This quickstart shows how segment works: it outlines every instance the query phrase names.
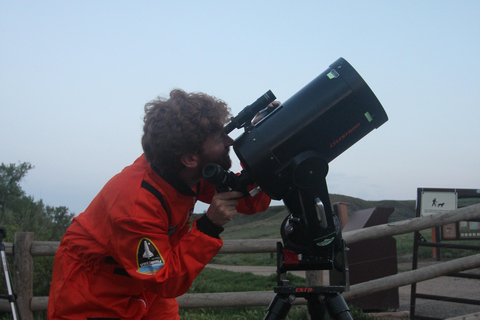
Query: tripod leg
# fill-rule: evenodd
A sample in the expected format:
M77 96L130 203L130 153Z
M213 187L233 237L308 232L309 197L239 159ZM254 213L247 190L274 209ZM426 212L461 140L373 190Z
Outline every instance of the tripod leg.
M320 297L317 295L313 296L315 297L309 298L308 297L307 302L308 312L310 316L310 319L315 320L324 320L325 318L326 312L326 308L324 303L320 301Z
M328 311L331 317L336 320L353 320L353 319L350 314L350 311L343 297L338 293L336 293L331 296L327 298L325 303Z
M272 301L269 306L267 314L263 320L281 320L285 319L295 299L295 295L282 295L277 293Z
M17 313L15 302L15 296L13 292L13 290L10 279L10 274L9 274L7 261L5 253L5 249L3 243L1 243L0 251L1 255L2 263L5 276L5 281L7 286L8 298L11 307L13 318L13 320L18 320Z

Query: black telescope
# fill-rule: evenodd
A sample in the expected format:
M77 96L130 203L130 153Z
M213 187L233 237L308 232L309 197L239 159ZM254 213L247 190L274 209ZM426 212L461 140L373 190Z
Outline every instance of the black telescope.
M386 122L388 118L382 106L372 91L361 77L345 59L341 58L336 61L326 70L266 117L235 140L234 147L235 152L253 180L257 182L266 193L273 199L280 200L288 193L292 185L306 183L298 181L292 181L295 158L304 152L310 151L328 163L357 142L374 129Z
M311 317L320 320L322 316L312 316L323 313L318 306L319 298L326 297L325 304L335 319L351 319L348 308L339 294L348 288L348 272L345 243L342 238L339 220L331 206L326 180L329 163L373 130L379 127L388 120L387 114L372 91L361 77L345 59L339 58L325 71L254 125L251 121L255 114L272 102L275 96L269 91L241 112L224 128L227 134L235 128L245 128L244 132L234 141L233 148L245 169L237 176L230 172L224 172L220 166L213 164L204 167L204 176L220 191L237 190L246 193L246 186L256 183L272 199L283 200L289 212L280 229L283 242L277 245L277 270L279 286L275 288L276 296L265 319L283 319L291 304L290 296L304 296L308 301ZM334 286L297 288L283 285L282 275L290 270L332 270L343 275L343 279Z

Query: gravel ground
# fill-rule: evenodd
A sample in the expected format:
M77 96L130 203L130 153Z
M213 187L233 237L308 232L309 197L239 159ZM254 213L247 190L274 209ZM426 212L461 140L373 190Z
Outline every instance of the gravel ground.
M451 277L441 277L417 283L417 293L430 294L461 298L474 299L480 300L480 280ZM469 305L456 303L437 301L420 299L416 299L415 303L416 307L416 315L426 316L440 318L444 319L473 313L480 312L480 305ZM276 267L256 266L233 266L215 265L211 264L206 267L229 270L236 272L251 272L255 274L267 276L275 272ZM410 311L410 307L411 285L399 287L399 309L394 311L403 314ZM398 270L404 271L411 270L411 262L405 262L398 265ZM433 261L419 263L419 268L439 262ZM480 274L480 269L476 269L468 272ZM299 270L296 274L300 276L304 276L305 272Z

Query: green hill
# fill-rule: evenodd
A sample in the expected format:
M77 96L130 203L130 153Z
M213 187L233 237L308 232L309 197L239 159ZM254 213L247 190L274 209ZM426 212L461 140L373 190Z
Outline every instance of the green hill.
M248 239L275 238L280 238L279 230L283 221L288 214L287 208L281 205L279 206L272 206L264 212L249 216L237 214L233 220L225 226L225 232L221 234L223 239ZM343 202L347 204L348 212L349 216L355 212L360 210L377 207L393 207L395 210L389 218L389 222L399 221L415 217L415 200L405 200L401 201L393 200L369 201L343 195L331 194L330 199L331 203Z

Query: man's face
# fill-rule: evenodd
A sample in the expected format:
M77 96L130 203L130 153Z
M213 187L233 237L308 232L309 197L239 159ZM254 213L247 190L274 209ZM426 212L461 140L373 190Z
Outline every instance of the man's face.
M233 140L226 134L222 130L222 132L214 135L209 138L204 142L203 147L203 151L200 155L200 159L201 163L200 168L204 166L209 163L216 163L226 170L230 169L232 163L231 159L229 155L230 148L233 144Z

